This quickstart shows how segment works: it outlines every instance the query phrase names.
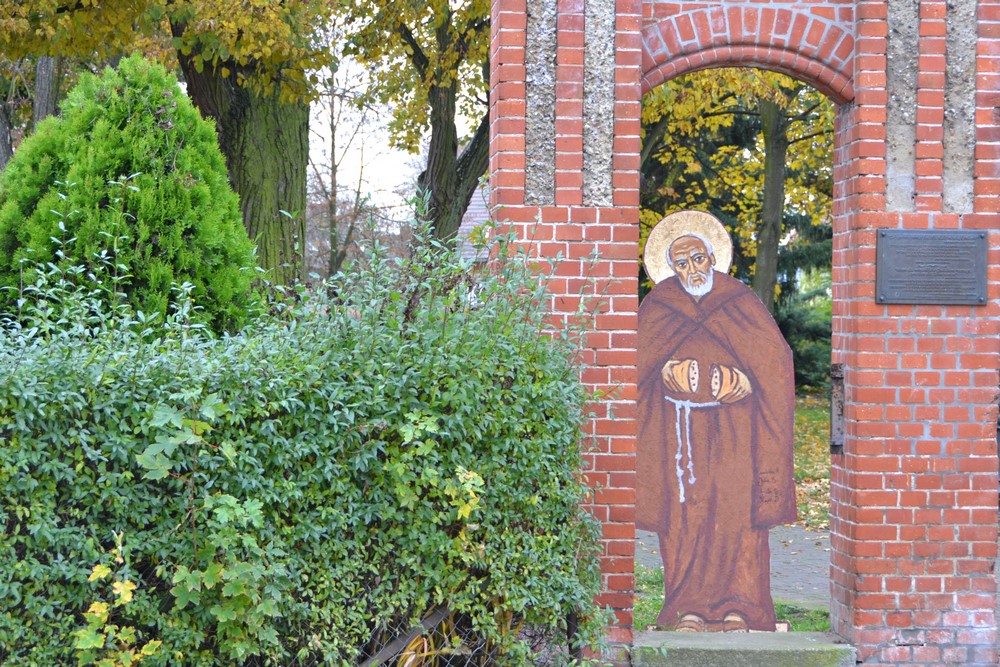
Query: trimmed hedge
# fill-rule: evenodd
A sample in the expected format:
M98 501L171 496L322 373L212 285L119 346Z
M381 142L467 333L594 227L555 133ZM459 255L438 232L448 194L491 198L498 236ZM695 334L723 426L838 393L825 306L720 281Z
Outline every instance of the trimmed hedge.
M111 624L137 647L162 642L143 665L354 664L377 649L378 639L444 605L506 664L528 664L530 648L516 637L519 623L563 633L566 614L579 612L584 637L594 637L603 620L592 602L601 582L596 558L598 526L580 507L588 492L580 477L584 394L574 362L579 348L573 335L543 336L545 293L527 264L502 252L494 269L480 276L431 242L403 263L374 254L365 269L330 285L337 298L302 295L291 309L260 317L242 334L218 338L192 327L185 301L161 331L144 330L124 304L113 311L52 275L37 277L41 292L27 322L8 322L0 332L0 592L0 664L23 667L93 660L109 647L92 647ZM86 611L96 599L111 603L106 617Z
M236 330L248 317L247 311L255 302L250 283L257 277L253 252L212 124L203 119L173 77L161 66L133 56L99 76L84 75L63 103L61 116L47 118L23 143L0 177L0 312L16 312L23 267L62 261L61 254L71 254L92 268L99 250L119 273L119 288L137 310L165 315L173 285L186 282L193 285L192 296L202 307L196 316L217 330Z

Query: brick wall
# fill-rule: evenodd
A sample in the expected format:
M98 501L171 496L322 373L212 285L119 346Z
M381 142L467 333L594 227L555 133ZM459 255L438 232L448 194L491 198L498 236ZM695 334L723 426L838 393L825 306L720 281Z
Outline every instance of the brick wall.
M840 105L836 124L834 230L834 360L845 366L846 430L844 453L833 460L831 589L834 630L857 647L865 664L997 664L994 562L997 546L996 407L1000 350L1000 235L997 217L1000 193L1000 0L966 0L973 5L942 0L893 0L694 2L619 0L533 0L530 17L525 0L493 0L491 168L492 202L540 255L561 258L551 284L556 317L574 312L581 291L608 294L591 334L584 381L613 395L598 406L590 428L595 445L587 475L598 489L592 510L604 524L604 603L617 610L610 641L631 643L634 534L635 362L641 93L683 72L714 66L756 65L792 74L829 94ZM877 305L874 298L876 233L880 229L946 229L982 229L990 235L989 303L982 307ZM543 31L538 7L548 2L554 18L553 103L539 105L537 97L547 84L526 64L542 62L527 41L528 30ZM606 113L599 95L588 97L589 78L614 85L611 173L589 147L600 146ZM615 63L607 72L586 65L595 58L588 43L613 38ZM596 173L612 181L612 201L601 204L584 183ZM552 152L525 139L541 127L555 133ZM593 34L602 25L614 25L614 36ZM612 21L599 12L603 6L616 11Z

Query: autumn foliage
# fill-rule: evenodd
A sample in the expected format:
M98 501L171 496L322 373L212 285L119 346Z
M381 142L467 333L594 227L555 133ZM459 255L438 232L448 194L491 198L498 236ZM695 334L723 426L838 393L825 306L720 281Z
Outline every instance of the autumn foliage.
M710 210L729 227L738 250L733 268L741 278L753 278L754 288L766 304L773 303L775 287L775 261L780 243L808 237L810 227L830 227L832 192L833 103L818 92L785 75L747 68L701 70L672 80L647 94L643 100L642 199L642 238L663 215L687 208ZM793 228L798 229L796 237L788 237ZM767 276L759 269L766 263Z
M369 94L394 108L390 129L395 145L413 152L421 149L421 139L429 133L426 166L418 184L429 193L429 215L439 238L454 238L474 191L487 167L489 138L486 100L488 93L488 65L490 0L412 2L407 0L339 0L339 10L347 20L348 51L373 69L373 84ZM476 120L471 137L461 137L458 126L460 115Z
M10 58L43 55L82 55L104 58L139 49L155 51L167 60L177 53L188 57L198 70L216 70L223 79L232 75L238 84L252 86L264 93L277 91L287 100L309 97L315 80L314 70L329 63L329 55L316 40L316 31L332 12L329 3L318 0L289 3L277 3L264 0L187 0L179 2L158 0L0 0L0 51Z

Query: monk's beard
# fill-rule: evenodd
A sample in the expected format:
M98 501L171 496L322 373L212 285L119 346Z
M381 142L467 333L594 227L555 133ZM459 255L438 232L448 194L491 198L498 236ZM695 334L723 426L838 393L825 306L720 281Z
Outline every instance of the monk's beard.
M709 271L705 274L699 273L692 274L692 278L696 275L700 276L705 280L700 284L692 286L687 282L681 282L684 288L691 296L700 297L704 296L710 292L713 286L714 275L714 271Z

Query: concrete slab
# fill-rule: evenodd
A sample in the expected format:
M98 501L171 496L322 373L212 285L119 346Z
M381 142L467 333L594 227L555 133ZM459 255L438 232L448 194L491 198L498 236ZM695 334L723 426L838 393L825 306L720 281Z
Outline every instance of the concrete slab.
M832 636L824 633L707 633L641 632L636 635L631 657L633 667L688 667L855 667L855 650L851 646L837 642Z

